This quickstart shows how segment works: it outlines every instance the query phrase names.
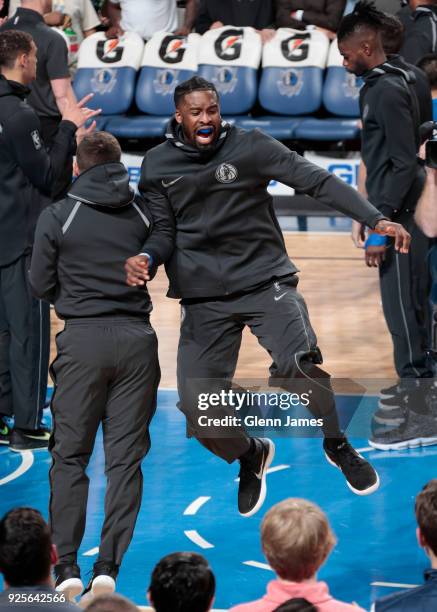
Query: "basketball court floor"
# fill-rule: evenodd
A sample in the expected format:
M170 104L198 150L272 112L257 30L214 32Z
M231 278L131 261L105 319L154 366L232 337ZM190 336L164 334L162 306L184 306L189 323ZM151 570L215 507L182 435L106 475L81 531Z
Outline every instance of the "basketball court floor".
M235 604L262 596L267 582L274 577L260 549L259 530L264 511L286 497L305 497L319 504L327 512L339 542L319 576L329 583L333 596L346 601L355 601L368 610L372 600L396 590L421 583L427 560L415 543L414 498L425 482L436 476L437 447L397 452L377 452L368 447L366 436L371 416L377 405L377 389L394 379L389 338L384 324L378 292L377 272L364 267L362 252L353 248L348 234L329 227L327 232L286 233L286 241L289 254L301 270L300 289L306 299L325 359L325 367L336 378L360 381L370 390L362 399L342 393L338 396L339 411L354 445L373 462L381 477L380 490L368 497L358 497L349 491L341 474L326 462L318 438L275 438L277 453L268 477L268 495L263 509L251 519L239 517L236 504L238 466L226 464L207 452L194 440L186 439L183 415L176 409L175 361L178 335L179 307L176 301L165 299L166 278L162 273L150 288L155 306L152 320L159 338L162 380L157 413L151 427L152 449L143 464L144 484L143 503L134 537L117 582L117 589L140 605L147 605L146 594L152 568L163 555L180 550L198 551L207 557L217 577L216 609L226 609ZM49 456L45 451L13 453L4 448L0 452L0 514L15 506L26 505L36 507L47 517ZM99 435L89 472L91 482L87 528L79 558L84 580L96 557L102 516L104 489L104 459ZM246 333L236 378L253 379L265 377L269 360L250 335ZM53 333L62 325L53 319Z

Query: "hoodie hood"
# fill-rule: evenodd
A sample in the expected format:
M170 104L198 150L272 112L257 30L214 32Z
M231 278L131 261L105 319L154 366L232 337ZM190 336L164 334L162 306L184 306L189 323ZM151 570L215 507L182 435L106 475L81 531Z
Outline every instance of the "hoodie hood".
M13 95L18 97L24 99L29 95L31 90L26 86L14 81L7 80L4 76L0 75L0 97L8 96Z
M205 150L193 146L186 143L181 125L177 123L176 119L173 117L168 124L166 130L166 138L169 143L183 151L187 156L205 163L210 160L223 145L232 126L224 120L222 120L220 131L218 138L214 144Z
M373 85L378 78L386 74L392 74L400 76L409 84L413 84L417 81L414 73L403 59L402 57L398 55L391 56L383 63L370 70L363 75L363 78L366 84Z
M134 198L134 191L129 184L129 175L124 165L120 162L97 165L80 174L73 184L67 196L87 204L109 208L118 208L127 206L133 202Z

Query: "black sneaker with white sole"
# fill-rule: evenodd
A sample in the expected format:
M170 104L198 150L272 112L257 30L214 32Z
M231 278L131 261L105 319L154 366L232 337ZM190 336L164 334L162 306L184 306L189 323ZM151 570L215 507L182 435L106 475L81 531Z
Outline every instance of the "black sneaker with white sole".
M80 568L75 564L59 564L54 567L55 579L55 590L65 595L68 600L74 602L76 597L82 592L84 587L80 575Z
M11 434L9 447L11 451L19 452L27 450L44 450L48 448L50 436L50 430L41 426L39 429L33 430L22 429L14 428Z
M94 564L91 579L82 593L82 596L86 596L90 592L95 597L100 595L113 593L115 591L116 581L119 569L118 566L112 563L104 561L99 561Z
M353 448L345 437L336 439L325 439L323 444L326 457L329 463L341 470L346 479L347 486L357 495L368 495L376 491L379 487L380 482L378 474L368 461L367 461Z
M238 504L239 512L242 516L249 517L254 515L261 507L265 500L267 487L266 486L266 472L273 460L275 452L275 447L273 442L269 439L257 438L252 438L254 447L252 452L249 457L240 459L240 465L238 499Z

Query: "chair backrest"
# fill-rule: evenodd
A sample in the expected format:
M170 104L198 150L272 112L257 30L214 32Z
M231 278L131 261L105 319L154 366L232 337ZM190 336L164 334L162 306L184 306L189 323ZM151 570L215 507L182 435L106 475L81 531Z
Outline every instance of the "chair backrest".
M221 104L221 110L223 114L240 114L247 113L253 106L256 100L257 92L257 71L260 64L262 49L261 37L253 28L226 26L221 28L207 31L202 37L199 48L199 74L206 79L214 83L220 96Z
M321 106L322 97L323 76L328 54L329 40L323 33L316 30L302 31L285 28L280 28L276 33L274 38L264 46L262 62L262 74L259 91L259 100L262 106L270 112L287 115L297 115L314 113Z
M102 113L106 115L121 114L127 111L133 102L135 90L136 79L144 48L144 41L137 33L127 32L119 39L108 40L103 33L97 33L85 39L81 44L78 61L78 67L73 86L78 99L93 91L94 96L88 105L94 108L102 108Z
M186 37L179 36L165 32L158 32L146 44L141 64L141 69L136 90L136 103L139 109L143 112L155 115L171 115L174 111L173 95L176 87L185 80L191 77L197 72L198 66L197 58L199 42L202 37L198 34L191 34Z
M359 117L359 91L363 83L362 79L352 74L347 72L343 65L343 59L339 51L336 38L331 44L329 52L326 76L323 89L323 103L326 109L332 114L344 117Z

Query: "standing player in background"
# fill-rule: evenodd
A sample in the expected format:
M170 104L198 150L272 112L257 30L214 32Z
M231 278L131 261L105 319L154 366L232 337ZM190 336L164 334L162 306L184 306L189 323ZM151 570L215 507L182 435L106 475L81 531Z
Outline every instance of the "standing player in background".
M28 280L28 271L36 221L44 203L44 196L51 197L54 183L62 174L66 165L72 160L76 145L75 138L76 130L99 111L89 111L82 107L87 98L77 105L67 105L51 149L47 152L41 134L40 122L35 112L26 102L30 85L36 77L37 50L34 42L29 34L14 30L0 32L0 305L0 415L15 415L15 427L10 438L6 425L0 429L0 441L17 451L48 447L49 432L40 426L46 394L49 353L49 337L50 315L48 305L32 297Z
M267 188L273 178L310 195L322 202L367 224L378 232L395 236L396 246L401 252L408 252L409 235L400 225L389 221L353 189L326 171L307 161L274 139L257 130L248 132L230 126L221 120L218 94L214 85L196 76L175 88L176 115L167 128L167 142L147 152L143 163L139 188L148 199L157 232L168 242L176 235L176 248L166 267L170 282L169 297L182 298L183 313L178 356L178 384L180 408L187 418L188 433L195 436L206 448L229 463L239 460L241 466L238 502L241 515L251 516L262 506L266 492L265 473L273 458L274 446L270 440L248 437L243 427L225 427L221 436L200 426L197 406L200 393L216 393L229 389L235 370L244 326L248 326L273 359L270 374L272 382L292 389L296 377L313 388L311 411L323 420L324 448L328 460L342 471L351 490L362 495L376 491L380 481L373 467L353 449L340 429L329 375L320 368L322 359L304 301L296 289L298 282L296 267L290 262ZM129 285L142 285L148 278L148 265L161 263L165 257L145 243L144 254L129 259L126 265ZM234 409L223 403L208 410L208 416L220 418L235 416Z
M67 46L61 34L45 24L43 15L51 11L52 0L21 0L21 5L10 18L1 26L0 31L13 30L19 30L29 33L35 42L37 49L37 72L28 99L29 104L33 107L39 117L41 134L46 147L51 147L58 130L64 110L69 105L76 104L76 98L72 88L68 62L68 53ZM53 188L54 198L62 196L72 179L72 160L64 165L64 171Z
M393 63L387 59L383 47L381 34L384 30L386 16L368 2L359 2L352 13L343 19L338 32L338 44L347 70L363 78L365 83L360 92L360 107L363 124L362 137L362 157L367 170L366 189L369 198L385 216L402 222L412 235L412 245L408 257L400 257L391 243L378 236L371 235L366 244L366 261L369 266L379 267L382 300L385 318L393 341L395 367L400 380L398 395L394 405L380 406L396 427L389 430L374 430L370 444L379 449L401 448L437 442L437 423L432 416L420 412L426 410L421 390L413 379L432 379L433 368L427 351L431 346L428 298L430 280L427 259L429 241L414 222L414 211L424 185L425 172L417 157L419 146L420 109L415 91L415 75L399 58Z

